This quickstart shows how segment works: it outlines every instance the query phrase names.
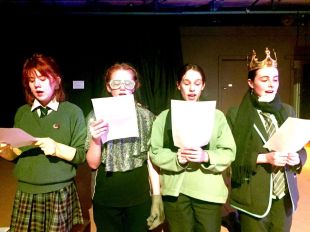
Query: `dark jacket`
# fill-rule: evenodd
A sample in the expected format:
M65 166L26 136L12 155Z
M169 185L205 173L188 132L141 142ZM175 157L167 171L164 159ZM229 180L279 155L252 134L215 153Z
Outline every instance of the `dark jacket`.
M246 153L251 156L252 165L256 168L249 179L241 184L232 183L232 189L230 202L232 207L249 214L255 217L262 218L266 216L271 208L272 198L272 164L256 164L258 154L263 153L268 153L269 151L265 148L263 148L264 143L261 136L263 136L266 142L268 140L268 136L265 130L265 128L257 112L255 116L253 126L248 130L252 135L250 140L246 147L247 147ZM307 156L305 149L298 150L301 162L298 166L291 167L287 165L285 167L285 172L288 188L288 193L292 203L293 211L296 210L299 197L296 174L301 172L302 166L305 164ZM233 128L238 110L237 108L231 108L226 115L229 125ZM295 113L292 107L284 103L283 105L289 117L296 117Z

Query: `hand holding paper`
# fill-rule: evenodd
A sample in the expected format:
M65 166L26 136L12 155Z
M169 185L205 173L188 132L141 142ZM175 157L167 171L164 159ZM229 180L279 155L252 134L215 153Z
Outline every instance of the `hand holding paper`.
M265 154L265 155L267 163L269 163L275 166L285 166L287 163L288 157L288 153L286 152L279 152L274 151L270 152Z
M264 147L269 149L271 151L294 153L298 151L306 145L310 140L310 120L289 117L276 132L265 144Z
M134 99L134 95L127 95L123 96L100 98L92 99L92 103L94 108L94 112L97 120L101 119L105 121L105 122L109 124L109 133L106 134L106 138L102 137L102 142L104 142L116 139L132 137L139 137L137 118Z
M180 164L184 164L188 163L188 160L186 158L186 154L184 154L182 149L178 149L177 155L178 161Z
M296 152L290 152L292 153L288 153L288 157L287 162L288 165L293 166L298 165L300 162L300 158L298 153Z
M200 163L204 162L208 162L209 158L207 153L199 147L197 148L183 148L178 150L178 159L179 163L184 164L188 162Z
M76 148L63 144L59 143L48 137L44 137L46 138L37 138L37 143L36 141L35 146L39 146L46 156L55 156L62 159L69 161L71 161L74 157L76 152Z
M36 140L37 139L27 133L23 130L19 128L0 128L0 142L3 143L9 144L13 147L20 147L29 145L33 144Z
M0 143L0 156L3 156L9 152L10 152L11 148L12 149L11 145L4 143Z
M107 141L107 137L109 132L109 124L102 119L98 119L100 120L94 120L90 121L89 128L90 126L90 132L93 140L97 143L101 142L100 141L100 137L102 139L102 143L104 143Z
M46 137L48 138L37 138L37 143L36 141L35 146L37 146L41 148L45 155L50 155L54 156L56 153L56 143L53 139Z
M1 157L5 159L10 161L14 160L17 156L21 154L21 152L18 148L14 148L10 145L9 144L1 143L0 146L0 157Z

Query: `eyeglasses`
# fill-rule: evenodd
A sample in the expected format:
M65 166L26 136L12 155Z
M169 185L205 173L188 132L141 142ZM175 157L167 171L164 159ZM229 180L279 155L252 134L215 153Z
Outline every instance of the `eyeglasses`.
M127 90L133 90L135 86L135 81L131 80L111 80L109 83L110 86L112 90L115 90L120 88L122 84Z

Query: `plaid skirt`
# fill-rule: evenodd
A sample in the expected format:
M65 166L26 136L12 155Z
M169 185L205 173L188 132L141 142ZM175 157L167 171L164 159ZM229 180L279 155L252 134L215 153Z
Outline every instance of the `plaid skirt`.
M69 232L75 224L83 224L83 220L81 207L75 183L71 183L71 184L59 190L53 192L36 194L25 193L17 190L15 197L11 219L10 232Z

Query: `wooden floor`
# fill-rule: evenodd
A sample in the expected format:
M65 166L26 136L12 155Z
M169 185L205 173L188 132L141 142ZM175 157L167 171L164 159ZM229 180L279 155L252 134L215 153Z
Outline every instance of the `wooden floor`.
M0 159L0 227L8 227L10 223L10 219L12 210L13 200L15 195L16 187L16 181L13 175L12 171L14 166L13 163L7 161L1 158Z
M305 232L309 231L310 215L310 146L306 149L308 149L308 160L302 171L301 175L298 175L298 182L300 197L298 208L293 218L293 224L290 232ZM0 232L2 227L8 227L10 222L10 216L12 211L12 207L14 195L16 189L15 180L12 174L13 164L4 160L0 158L0 196ZM225 232L227 231L224 227L220 232ZM96 231L94 225L92 228L92 232Z
M304 168L303 172L298 177L298 184L300 196L300 200L299 201L297 210L293 217L293 223L292 227L291 232L305 232L310 231L309 227L310 219L310 152L308 152L309 155L307 164Z

